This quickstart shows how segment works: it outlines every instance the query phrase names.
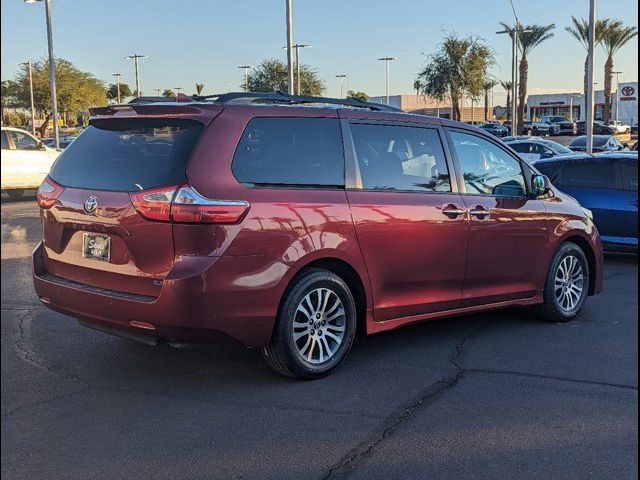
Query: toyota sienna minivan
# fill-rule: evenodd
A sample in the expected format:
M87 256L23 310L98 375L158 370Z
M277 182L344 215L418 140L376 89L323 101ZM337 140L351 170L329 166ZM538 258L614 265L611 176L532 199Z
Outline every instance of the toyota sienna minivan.
M44 237L33 253L35 288L41 301L53 310L75 317L85 326L152 344L215 343L228 338L260 350L269 367L286 376L313 379L327 374L346 358L358 327L370 335L429 319L513 306L531 306L545 319L556 322L570 321L580 312L588 296L602 291L602 244L590 212L562 192L497 139L472 126L441 119L403 113L388 107L364 102L270 94L232 94L181 102L116 105L92 109L90 125L59 157L37 193Z

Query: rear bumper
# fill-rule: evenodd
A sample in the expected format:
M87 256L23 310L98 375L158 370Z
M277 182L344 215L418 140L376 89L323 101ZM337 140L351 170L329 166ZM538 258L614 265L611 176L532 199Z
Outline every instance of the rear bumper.
M219 343L231 339L248 346L264 346L269 342L281 296L292 273L286 265L269 258L258 256L236 257L183 257L176 260L173 268L165 280L158 298L106 290L51 276L43 263L42 243L33 252L33 276L35 289L42 302L53 310L79 319L82 323L102 331L151 343ZM151 323L156 329L146 329L132 326L130 321Z

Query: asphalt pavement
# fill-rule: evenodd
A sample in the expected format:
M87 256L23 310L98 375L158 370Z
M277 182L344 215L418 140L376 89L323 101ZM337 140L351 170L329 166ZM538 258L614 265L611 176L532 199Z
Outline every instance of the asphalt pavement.
M520 308L424 323L377 336L359 338L346 362L330 377L306 383L278 377L264 365L258 351L235 346L150 347L85 329L72 319L45 309L32 289L30 254L42 234L34 200L2 201L2 412L1 435L2 479L344 479L637 479L638 389L637 256L606 256L604 293L589 299L579 319L563 325L540 322Z

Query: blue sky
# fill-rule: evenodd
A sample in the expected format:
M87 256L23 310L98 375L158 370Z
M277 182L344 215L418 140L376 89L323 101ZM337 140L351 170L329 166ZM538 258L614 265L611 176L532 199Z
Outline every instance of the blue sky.
M142 91L151 95L156 88L184 87L185 93L192 93L196 82L205 83L205 94L237 89L243 78L237 65L256 64L266 57L285 58L284 0L52 0L55 55L72 61L81 69L93 72L100 79L111 83L113 72L123 73L122 81L134 86L134 64L122 57L135 53L150 55L141 64ZM301 50L302 61L316 67L327 84L327 95L339 96L339 81L333 75L349 73L349 88L364 91L373 96L384 93L384 64L375 60L383 56L397 56L391 71L391 93L411 93L416 72L428 54L435 51L445 31L476 35L484 39L495 51L497 64L492 71L497 78L506 79L510 77L510 41L506 35L496 35L500 21L512 22L513 17L507 0L294 0L294 41L313 45L311 49ZM539 93L581 88L585 51L564 30L572 15L588 17L588 0L513 0L522 23L557 23L556 36L538 49L530 58L530 92ZM21 0L1 0L1 61L2 79L11 78L21 62L46 56L46 38L44 4L26 4ZM599 0L598 16L618 18L637 26L638 0ZM616 69L624 71L620 81L638 80L638 43L637 39L616 56ZM602 85L603 52L598 49L596 80ZM503 94L496 89L496 103L503 100Z

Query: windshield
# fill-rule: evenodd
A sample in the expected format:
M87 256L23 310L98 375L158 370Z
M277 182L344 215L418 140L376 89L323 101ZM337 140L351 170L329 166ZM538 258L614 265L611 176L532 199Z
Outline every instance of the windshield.
M594 146L600 147L604 145L609 141L609 137L605 136L593 136L593 142ZM586 146L587 136L582 136L575 139L571 144L571 146Z
M61 153L51 170L50 175L52 179L64 186L70 187L103 190L124 191L142 190L154 187L179 184L186 181L186 166L191 152L204 127L201 123L192 120L135 118L137 119L115 119L97 120L90 126Z

